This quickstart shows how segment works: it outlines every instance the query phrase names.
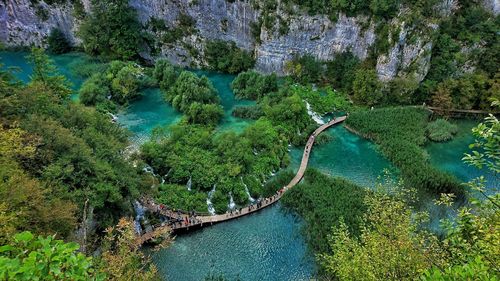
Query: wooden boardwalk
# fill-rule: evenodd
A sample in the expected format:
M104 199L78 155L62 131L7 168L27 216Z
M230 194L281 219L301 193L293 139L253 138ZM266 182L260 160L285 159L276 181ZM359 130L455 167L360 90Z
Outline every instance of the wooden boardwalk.
M157 213L172 219L176 222L160 225L153 227L153 231L148 232L138 238L137 243L141 245L146 242L165 233L181 231L188 231L191 229L197 229L209 225L238 218L258 211L271 205L279 201L285 192L299 183L303 177L307 168L311 150L317 136L330 127L343 122L348 116L343 116L334 119L320 126L311 134L306 144L300 166L294 178L284 187L271 197L264 198L259 202L240 209L236 209L229 213L217 215L199 215L193 216L186 212L174 211L164 208L154 202L150 199L142 199L141 202L145 208L152 212Z

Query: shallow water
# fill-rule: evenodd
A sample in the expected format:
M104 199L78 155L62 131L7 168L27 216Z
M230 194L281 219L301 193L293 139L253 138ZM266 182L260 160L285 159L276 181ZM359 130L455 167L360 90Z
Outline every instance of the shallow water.
M284 213L278 205L263 210L255 214L232 221L220 224L177 237L174 243L167 249L154 254L153 258L161 274L169 280L197 281L202 280L209 274L222 274L231 280L238 277L242 280L306 280L314 273L314 262L307 252L307 247L299 231L301 223L292 215Z
M373 188L378 177L383 174L385 168L396 174L396 170L389 161L382 156L377 150L376 145L357 136L349 132L343 126L337 126L327 130L325 133L333 137L332 141L321 145L315 145L310 158L309 166L316 168L327 174L334 176L344 177L357 184L369 188ZM292 163L291 164L292 169L297 170L300 164L303 151L303 147L291 148Z

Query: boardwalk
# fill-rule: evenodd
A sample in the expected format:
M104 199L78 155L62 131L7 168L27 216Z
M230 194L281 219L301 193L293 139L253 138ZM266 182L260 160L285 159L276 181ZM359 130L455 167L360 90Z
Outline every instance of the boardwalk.
M234 219L253 213L269 206L279 201L285 192L300 182L303 177L308 165L309 157L316 137L331 126L344 122L347 117L343 116L334 119L316 129L309 138L306 144L300 166L294 178L284 187L271 197L262 199L259 203L255 203L243 208L234 210L230 213L215 215L200 215L194 216L184 212L175 212L171 210L162 208L151 200L145 199L141 200L142 204L150 211L157 213L169 218L173 218L175 222L155 227L153 231L147 233L139 237L137 243L142 244L164 233L176 231L186 231L190 229L194 229L217 223Z

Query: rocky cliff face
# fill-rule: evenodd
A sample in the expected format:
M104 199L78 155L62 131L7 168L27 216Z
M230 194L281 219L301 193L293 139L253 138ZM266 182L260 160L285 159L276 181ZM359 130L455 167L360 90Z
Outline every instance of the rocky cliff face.
M284 64L295 55L311 54L322 60L330 60L337 53L349 50L361 58L365 58L376 39L373 24L363 17L348 17L341 15L335 24L324 16L292 15L281 14L288 22L289 31L284 36L275 31L268 31L262 28L258 44L251 32L251 24L258 20L260 12L252 7L249 0L235 1L231 3L225 0L187 0L183 1L169 0L162 1L152 0L130 0L130 5L138 11L140 21L145 24L152 18L162 19L171 27L175 26L179 13L189 14L196 22L196 32L180 40L174 44L160 44L161 55L181 65L198 65L203 64L201 53L206 40L218 39L235 42L238 47L254 52L257 59L256 68L261 71L283 73ZM41 1L36 5L32 5L30 0L2 0L0 4L0 41L7 46L32 45L44 45L44 40L52 28L59 27L75 45L79 43L75 35L78 24L72 14L71 4L52 6L47 5ZM379 57L377 61L377 72L382 80L387 81L399 75L411 75L419 82L427 72L433 42L424 36L409 36L409 31L401 24L399 39L394 42L388 53ZM499 0L484 0L485 5L495 13L499 13L500 7ZM450 11L454 0L445 0L443 6ZM81 1L88 11L89 0Z
M72 14L72 7L70 4L53 6L48 5L43 2L37 4L33 4L28 0L8 0L4 1L0 1L0 42L7 46L28 46L32 45L41 46L45 45L44 41L51 29L56 27L62 30L67 36L70 41L76 44L78 41L74 34L76 30L76 22Z

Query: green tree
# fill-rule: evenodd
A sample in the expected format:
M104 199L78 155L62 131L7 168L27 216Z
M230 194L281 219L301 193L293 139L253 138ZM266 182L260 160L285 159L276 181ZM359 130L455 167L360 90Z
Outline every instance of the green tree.
M427 232L419 230L419 220L424 218L427 214L417 213L409 206L408 193L403 191L387 193L387 188L380 185L378 192L367 194L365 198L365 204L368 209L361 222L361 233L359 238L353 237L345 223L341 222L329 238L329 244L333 253L320 255L320 260L327 273L341 280L414 280L419 277L424 270L429 269L435 264L439 265L443 264L442 254L437 242L437 238Z
M57 54L61 54L69 52L71 49L71 45L65 35L61 30L57 28L53 28L50 33L47 39L48 46L48 50L52 53Z
M28 62L33 65L33 73L30 77L32 84L37 83L45 87L63 100L68 98L71 93L71 90L69 86L69 82L67 80L63 75L59 75L56 68L53 63L43 49L35 47L31 49L31 53L27 57Z
M356 102L370 106L376 105L380 102L383 97L382 87L382 83L378 79L376 71L372 69L360 69L356 72L353 84L353 98Z
M434 267L426 271L421 279L428 280L456 280L460 279L475 280L498 280L500 257L500 218L500 196L498 192L498 177L500 170L500 122L495 116L491 115L472 130L476 141L469 146L474 150L469 154L464 154L464 162L479 169L489 171L493 176L493 182L487 182L484 176L479 176L467 184L472 191L471 206L461 208L454 223L447 220L444 223L446 234L442 244L443 249L448 253L448 264L443 267ZM450 205L452 197L444 193L440 204ZM500 106L497 100L492 106Z
M92 11L85 19L81 25L79 30L79 34L83 41L83 46L86 52L93 55L98 55L108 59L115 59L128 60L137 58L144 44L142 28L137 18L136 11L130 7L127 0L103 0L105 1L92 0Z

